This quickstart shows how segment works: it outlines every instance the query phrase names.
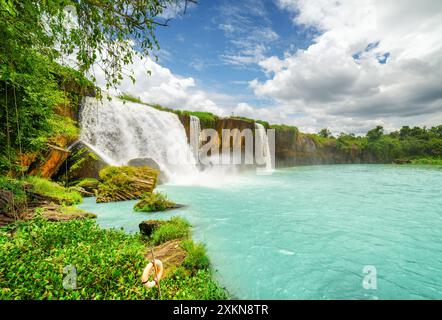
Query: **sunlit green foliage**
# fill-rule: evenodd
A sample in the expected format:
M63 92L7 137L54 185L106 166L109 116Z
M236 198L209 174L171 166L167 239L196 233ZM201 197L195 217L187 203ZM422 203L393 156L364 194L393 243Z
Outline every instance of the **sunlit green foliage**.
M183 219L178 217L174 217L169 221L160 225L160 226L155 229L151 236L151 241L153 245L158 245L167 241L179 238L185 238L189 236L189 229L190 225L187 221Z
M119 167L109 166L100 171L99 175L101 182L98 186L97 198L97 202L104 202L134 199L140 198L143 193L148 193L152 192L156 185L159 172L157 170L147 167L139 167L123 166ZM124 194L124 198L120 199L120 195Z
M280 125L274 124L273 124L269 126L272 129L284 131L291 131L297 133L299 132L298 128L294 126L279 124Z
M0 299L159 299L158 288L148 289L141 284L141 275L147 262L143 255L148 245L139 234L131 235L115 230L105 230L98 227L94 221L89 219L58 222L48 222L40 217L30 221L17 223L0 229ZM191 272L184 268L178 268L167 278L161 281L162 299L222 299L227 297L225 292L214 281L210 270L200 269ZM63 269L69 265L75 266L77 273L76 289L72 290L63 288L63 280L68 275L63 273Z
M188 253L183 263L186 268L195 272L201 269L208 269L210 265L209 259L206 253L205 245L200 243L196 244L191 240L185 240L181 242L181 247Z
M318 135L322 137L323 138L327 138L331 137L332 134L331 131L326 128L321 129L318 133Z
M434 161L425 161L437 163L437 159L442 158L442 126L433 127L429 129L416 127L412 128L406 126L397 131L385 135L383 127L379 126L367 132L366 136L358 136L351 134L341 133L336 140L332 136L324 137L329 134L321 129L321 134L310 134L309 136L314 140L317 145L323 146L327 144L332 145L332 141L336 141L336 147L338 151L360 158L362 162L367 161L385 163L390 163L396 160L402 160L400 162L423 158L436 160Z
M14 196L14 199L15 203L24 203L26 200L26 193L24 187L24 183L23 181L0 175L0 190L6 190L12 192Z
M411 163L417 165L438 165L442 166L442 158L437 159L435 158L417 158L419 159L415 159L411 160Z
M32 185L32 192L46 196L57 200L59 203L67 205L77 204L82 202L82 197L77 191L66 188L62 186L55 182L45 179L38 177L33 176L29 176L24 180Z

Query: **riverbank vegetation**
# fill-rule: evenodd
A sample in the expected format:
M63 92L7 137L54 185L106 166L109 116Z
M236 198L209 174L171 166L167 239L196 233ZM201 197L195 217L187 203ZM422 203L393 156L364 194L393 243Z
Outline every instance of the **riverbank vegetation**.
M177 217L173 217L170 221L160 224L154 231L151 235L150 240L153 245L158 245L174 239L185 238L189 236L190 229L190 224L185 220Z
M227 297L226 293L212 278L212 272L209 267L207 256L203 247L195 244L187 238L183 240L183 245L188 253L182 266L176 266L161 283L162 297L159 296L157 288L147 289L141 283L141 274L148 261L144 256L152 242L157 242L159 238L146 238L138 234L130 235L122 231L100 229L93 219L74 220L58 222L50 222L40 217L28 221L20 221L0 229L0 299L176 299L222 299ZM64 287L63 282L73 276L72 269L65 266L74 266L76 270L76 281L74 287ZM180 222L180 227L186 226L189 235L189 223ZM174 236L185 237L181 232ZM160 243L166 240L162 237Z
M81 194L74 190L70 188L66 188L55 182L49 180L34 176L28 176L24 181L29 184L31 189L33 193L41 195L53 200L59 204L66 205L73 205L78 204L82 202L82 198Z
M412 127L405 126L400 129L386 134L383 127L379 126L367 132L366 136L357 136L353 134L342 133L337 137L333 137L327 129L323 129L317 134L311 136L315 137L315 143L322 146L328 143L335 143L338 150L347 153L352 153L360 155L371 162L386 163L396 162L401 163L412 163L417 164L421 163L432 164L439 164L442 157L442 125L429 128ZM418 159L428 159L420 161Z

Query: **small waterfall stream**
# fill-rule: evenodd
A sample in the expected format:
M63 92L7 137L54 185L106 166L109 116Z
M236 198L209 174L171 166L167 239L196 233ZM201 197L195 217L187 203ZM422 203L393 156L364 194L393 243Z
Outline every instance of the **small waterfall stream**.
M190 146L194 159L198 159L198 155L200 146L201 146L200 139L201 127L199 118L191 115L190 118L190 138L189 140Z
M259 158L261 157L264 159L262 159L265 163L265 170L269 172L273 170L272 160L268 138L266 131L263 125L259 123L255 123L256 132L255 133L256 137L255 138L255 147L259 150L255 153L255 158ZM257 153L259 157L256 157Z
M169 182L179 182L185 177L194 175L198 173L195 160L188 145L185 130L177 115L169 112L164 112L145 105L129 102L124 102L114 96L110 102L106 97L101 101L87 97L85 101L81 113L81 140L87 144L110 164L117 165L126 165L129 160L137 158L149 158L155 161Z

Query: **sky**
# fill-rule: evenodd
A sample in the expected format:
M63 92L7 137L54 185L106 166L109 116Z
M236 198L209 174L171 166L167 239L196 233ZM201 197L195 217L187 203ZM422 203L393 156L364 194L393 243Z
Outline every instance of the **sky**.
M162 15L172 19L167 27L157 28L157 38L161 48L158 53L158 60L151 58L135 59L132 66L136 79L135 84L125 79L118 90L137 96L144 101L174 108L212 112L221 116L237 115L268 121L272 123L295 125L305 132L316 132L327 127L334 133L343 132L361 134L380 124L388 131L397 129L404 125L432 126L442 124L442 0L241 0L199 0L198 4L190 7L185 14L175 8L170 8ZM151 70L151 76L146 75L146 69Z

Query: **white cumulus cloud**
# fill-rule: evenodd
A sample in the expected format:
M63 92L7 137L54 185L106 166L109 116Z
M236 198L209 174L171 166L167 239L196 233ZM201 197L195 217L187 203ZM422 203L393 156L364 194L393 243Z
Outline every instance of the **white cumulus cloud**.
M389 128L395 128L403 124L432 125L441 118L442 106L442 1L438 0L360 0L356 1L346 0L277 0L279 7L292 13L294 24L317 29L319 34L307 49L288 53L282 58L274 56L262 60L258 63L268 76L267 80L254 80L249 83L257 96L275 99L275 104L287 109L287 114L298 114L290 122L300 124L301 128L313 130L328 126L335 131L349 130L360 134L369 125L382 124Z
M166 107L191 110L195 110L212 112L219 115L224 115L225 110L217 105L218 104L211 99L210 94L198 88L193 77L183 77L173 74L171 70L158 64L148 57L142 58L135 56L132 64L125 68L132 71L133 75L136 80L134 84L127 76L123 80L117 88L111 90L111 93L116 95L122 93L127 93L139 98L146 103L159 104ZM98 84L104 87L104 73L98 68L96 68L96 75ZM146 71L150 71L150 76Z

